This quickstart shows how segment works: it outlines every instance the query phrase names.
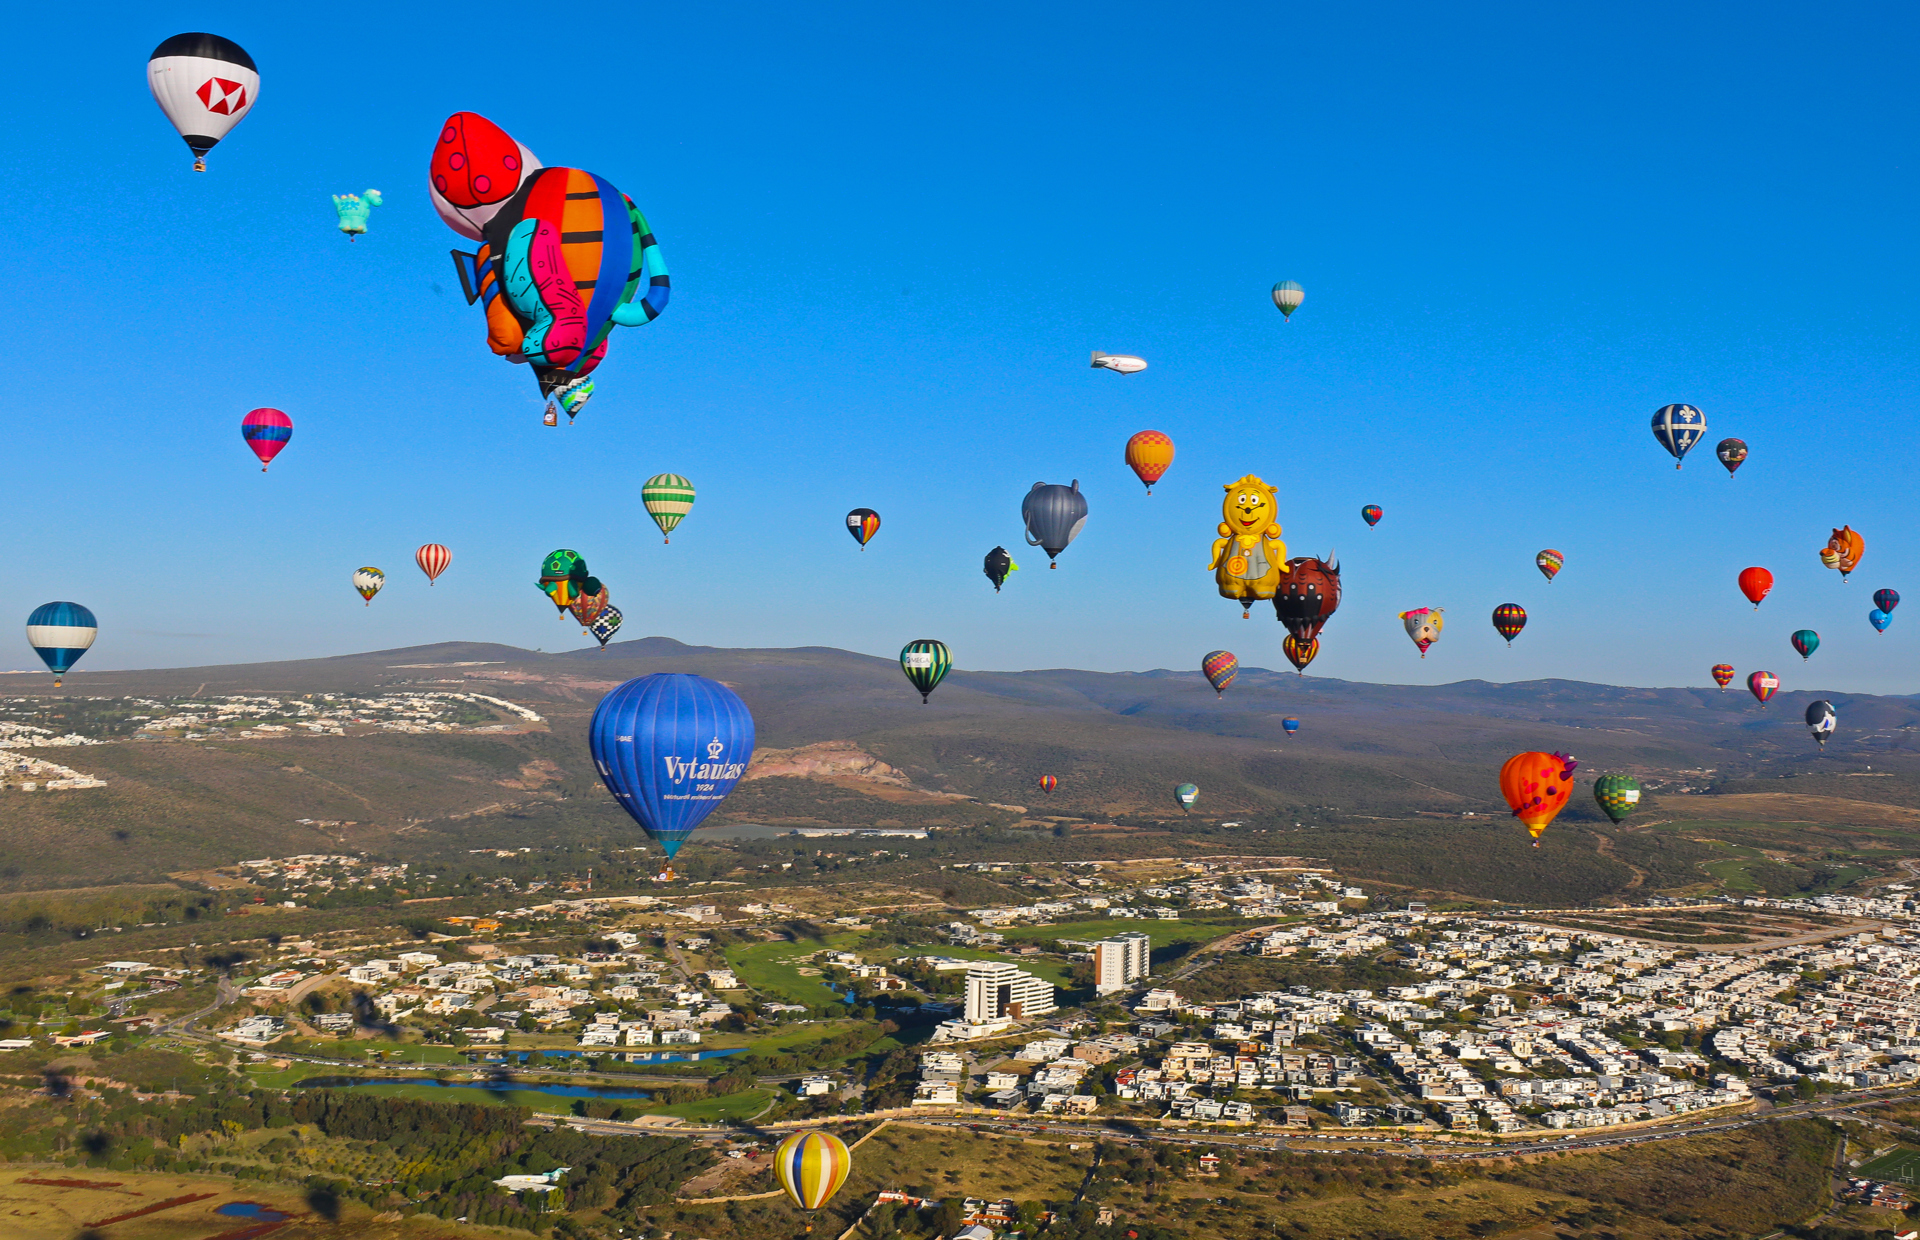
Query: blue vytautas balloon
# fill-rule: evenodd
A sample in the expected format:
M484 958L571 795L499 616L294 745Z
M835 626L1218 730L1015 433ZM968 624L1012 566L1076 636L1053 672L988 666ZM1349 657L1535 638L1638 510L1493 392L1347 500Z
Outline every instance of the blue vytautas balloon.
M1707 432L1707 424L1704 415L1698 408L1685 404L1669 404L1656 411L1652 418L1651 429L1656 439L1676 460L1676 469L1681 468L1681 459Z
M97 634L97 620L89 609L77 603L60 601L41 605L30 614L26 628L29 643L54 675L56 687L61 684L63 676L93 644Z
M597 706L588 730L592 757L605 785L650 838L660 843L671 861L681 845L730 792L745 772L754 748L755 730L750 711L736 693L716 681L685 673L660 673L632 680L611 691Z

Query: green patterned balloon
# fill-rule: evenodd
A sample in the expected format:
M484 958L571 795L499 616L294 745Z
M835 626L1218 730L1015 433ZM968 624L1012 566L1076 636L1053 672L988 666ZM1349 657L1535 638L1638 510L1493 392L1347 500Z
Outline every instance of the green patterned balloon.
M641 494L643 505L663 534L663 542L670 542L668 536L689 512L696 498L695 488L687 478L676 474L663 473L650 478L642 485Z
M1605 774L1596 781L1594 792L1596 801L1613 822L1619 823L1635 812L1639 807L1642 791L1638 781L1629 776L1618 774Z
M952 666L952 656L946 644L934 639L919 639L909 642L903 649L900 656L901 667L913 686L921 692L924 705L935 687L941 682Z

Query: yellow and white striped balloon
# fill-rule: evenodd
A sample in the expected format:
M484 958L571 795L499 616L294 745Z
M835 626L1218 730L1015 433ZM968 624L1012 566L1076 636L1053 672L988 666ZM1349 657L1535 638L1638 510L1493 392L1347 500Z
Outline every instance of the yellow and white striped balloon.
M813 1130L794 1133L781 1143L774 1156L775 1169L782 1186L795 1204L806 1210L818 1210L843 1186L851 1170L850 1150L840 1139L824 1131Z

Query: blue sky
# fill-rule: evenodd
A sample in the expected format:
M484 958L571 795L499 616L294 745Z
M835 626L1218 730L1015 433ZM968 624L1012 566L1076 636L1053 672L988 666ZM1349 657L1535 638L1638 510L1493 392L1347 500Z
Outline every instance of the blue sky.
M625 633L728 646L834 645L891 657L909 638L942 637L962 668L1191 666L1217 646L1254 665L1285 666L1270 610L1243 621L1204 569L1224 484L1252 472L1276 483L1293 554L1339 552L1348 590L1313 672L1388 683L1560 676L1639 685L1701 684L1714 661L1780 672L1788 689L1920 692L1920 533L1916 533L1915 122L1912 9L1626 5L1558 15L1532 6L1377 6L1362 14L1256 5L629 6L402 8L208 4L91 9L81 53L64 10L15 17L12 37L30 51L0 86L13 127L15 362L1 374L4 615L59 597L89 604L104 628L85 670L311 656L466 638L561 650L585 641L533 588L545 552L577 547L628 615ZM490 355L445 254L459 244L426 201L425 168L439 123L453 110L481 111L550 163L596 170L641 204L672 266L673 302L657 323L616 332L594 399L572 428L546 429L527 373ZM264 74L258 105L198 175L144 86L145 58L166 35L199 28L241 42ZM1033 482L1079 479L1092 512L1054 572L1020 541L1019 500ZM1731 480L1702 446L1677 473L1647 428L1657 406L1690 401L1754 454ZM701 499L667 547L639 505L640 481L662 470L689 475ZM240 415L265 404L293 414L294 443L263 477L238 436ZM1148 426L1173 435L1179 458L1150 499L1120 460L1125 437ZM376 187L387 197L358 244L337 234L328 195ZM1866 534L1863 567L1845 584L1815 554L1843 521ZM1446 608L1447 634L1421 661L1396 616L1418 605ZM1733 587L1745 565L1769 566L1779 584L1757 614ZM432 590L410 561L422 541L449 544L454 564ZM1882 636L1864 618L1881 585L1913 599ZM995 597L979 561L998 542L1024 566ZM1090 349L1145 355L1151 369L1129 377L1088 368ZM864 504L885 522L864 553L844 533L842 514ZM1510 600L1533 618L1508 650L1487 617ZM1307 301L1288 324L1266 299L1274 280L1302 282ZM348 580L361 563L386 569L388 589L364 608ZM1550 586L1532 563L1550 545L1569 561ZM1804 626L1824 637L1808 665L1787 644ZM0 667L35 665L22 636Z

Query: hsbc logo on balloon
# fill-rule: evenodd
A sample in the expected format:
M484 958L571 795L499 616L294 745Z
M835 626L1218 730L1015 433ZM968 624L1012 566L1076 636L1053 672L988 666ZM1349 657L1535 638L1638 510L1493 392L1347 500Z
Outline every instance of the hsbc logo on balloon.
M237 115L249 105L244 84L215 76L210 78L197 89L196 94L208 111L221 115Z

